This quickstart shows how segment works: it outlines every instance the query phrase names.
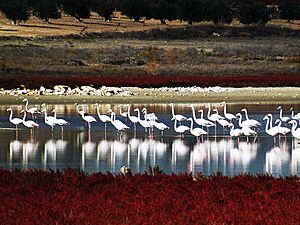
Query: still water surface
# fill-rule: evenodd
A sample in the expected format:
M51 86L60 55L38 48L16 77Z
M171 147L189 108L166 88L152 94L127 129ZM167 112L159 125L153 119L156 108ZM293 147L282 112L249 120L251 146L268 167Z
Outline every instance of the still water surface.
M109 172L118 173L121 166L128 165L134 173L142 173L150 168L149 166L159 166L165 173L194 173L201 172L206 175L210 175L219 171L228 176L232 176L242 173L258 174L267 172L275 176L296 175L300 176L300 145L289 134L286 141L282 138L274 144L273 138L268 136L264 131L265 124L262 119L265 114L271 112L275 118L279 117L278 105L247 105L249 117L259 120L263 125L258 132L258 136L254 143L251 137L249 144L243 136L239 142L235 139L230 138L228 129L223 131L222 127L218 126L216 136L212 128L208 136L204 136L203 140L199 141L187 131L182 139L175 133L171 119L171 106L163 104L155 105L131 105L133 115L133 109L137 107L141 108L146 107L149 112L155 112L160 121L168 125L170 129L165 131L162 137L157 129L153 137L149 137L141 126L137 125L137 131L134 133L133 126L129 120L119 116L119 108L115 105L100 105L100 113L106 113L110 108L117 112L117 118L132 127L129 131L124 132L120 137L112 125L108 125L106 131L103 124L99 122L93 124L90 132L73 105L48 105L48 112L55 108L59 116L69 121L70 125L66 126L63 132L57 126L52 134L51 128L43 122L43 116L38 116L37 121L40 125L39 129L34 129L32 135L29 129L22 126L17 130L8 120L7 108L12 107L15 116L22 117L19 113L23 106L12 106L4 105L0 106L0 167L11 170L15 168L26 169L43 169L62 170L68 168L77 168L89 173L100 172ZM175 106L175 111L188 117L192 115L187 103ZM232 113L236 113L246 106L235 104L227 105L227 110ZM85 109L99 121L95 109L91 104ZM290 105L282 105L285 116L290 116ZM223 108L220 104L210 105L218 109L223 115ZM194 105L197 110L201 108L207 112L204 104ZM295 111L299 110L299 105L293 105Z

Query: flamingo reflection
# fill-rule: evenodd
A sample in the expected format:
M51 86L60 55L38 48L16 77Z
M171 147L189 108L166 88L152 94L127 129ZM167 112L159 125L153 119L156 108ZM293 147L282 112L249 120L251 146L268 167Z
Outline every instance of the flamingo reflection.
M188 155L189 153L189 148L188 146L184 144L183 140L179 139L177 139L173 141L172 146L172 171L176 172L177 161L177 157L182 158Z
M34 142L31 138L31 140L27 141L29 142L23 143L22 156L22 162L24 169L27 169L28 163L28 159L29 157L33 157L34 156L36 151L37 151L39 144L38 142Z
M56 159L57 147L56 142L52 139L53 140L49 140L45 143L44 148L44 156L43 161L44 165L44 169L46 169L48 157L49 155L50 161L51 159L54 165L54 169L56 169Z
M265 164L266 172L271 173L269 174L277 173L281 173L283 164L287 164L289 162L290 156L289 150L288 146L285 143L278 146L274 146L271 150L266 153L266 160Z
M82 146L82 150L81 154L82 152L81 159L81 168L84 172L85 166L85 162L86 158L90 158L92 157L94 152L95 152L96 146L96 144L95 143L91 141L91 135L89 131L88 136L88 141L83 143Z

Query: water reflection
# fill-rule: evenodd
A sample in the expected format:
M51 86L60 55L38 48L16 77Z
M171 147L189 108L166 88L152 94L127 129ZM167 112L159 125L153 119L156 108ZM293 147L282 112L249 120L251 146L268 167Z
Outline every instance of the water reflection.
M69 107L62 107L54 106L60 115L70 121L70 125L65 127L64 131L56 127L52 133L50 128L41 122L44 118L36 118L41 125L39 129L34 128L32 133L25 128L1 130L0 143L1 147L0 156L0 165L4 168L11 169L16 168L27 169L31 168L42 169L56 169L77 168L89 173L100 171L118 173L121 166L126 165L135 173L142 173L151 166L159 166L167 173L179 173L183 172L194 173L201 172L207 175L219 172L231 176L241 173L269 173L276 176L293 174L300 175L300 144L288 134L286 141L274 144L273 138L266 135L264 130L257 130L259 136L255 141L247 142L245 137L238 139L229 137L229 130L223 131L222 127L218 127L215 134L213 127L210 135L198 140L187 131L182 139L178 138L173 128L173 124L170 120L170 106L162 105L148 105L147 110L155 112L161 122L172 127L165 131L162 137L159 131L150 136L144 132L144 128L138 123L135 131L129 130L118 136L115 129L109 122L105 130L103 124L98 123L93 125L92 130L84 126L80 117L73 105ZM188 117L193 112L184 104L176 106L175 111ZM119 113L118 105L102 105L100 109L101 113L107 113L109 108ZM1 121L3 127L12 127L8 120L6 109L4 107L5 113ZM266 114L266 110L253 115L257 119L262 118L262 115ZM97 113L94 107L87 108L91 114ZM118 114L117 117L125 123L130 123ZM205 105L195 105L195 109L205 108ZM141 109L143 105L132 105L132 109L137 107ZM188 125L190 124L182 121L182 124ZM219 111L223 109L216 105ZM229 110L235 112L234 107ZM254 113L253 109L248 113ZM65 113L74 113L70 115Z

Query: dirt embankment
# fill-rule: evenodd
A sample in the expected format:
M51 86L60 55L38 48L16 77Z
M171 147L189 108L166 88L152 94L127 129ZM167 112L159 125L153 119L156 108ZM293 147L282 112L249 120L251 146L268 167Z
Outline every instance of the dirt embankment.
M61 35L34 37L27 37L4 36L0 37L0 67L1 87L12 88L23 84L27 87L35 88L41 85L50 87L56 84L66 84L71 86L91 84L95 85L156 87L163 86L189 86L193 85L204 86L214 85L229 86L300 86L300 30L299 25L290 28L278 26L269 26L261 28L253 27L221 26L201 25L185 26L153 27L141 30L112 31L76 33ZM122 28L122 22L117 24ZM148 26L139 25L144 28Z

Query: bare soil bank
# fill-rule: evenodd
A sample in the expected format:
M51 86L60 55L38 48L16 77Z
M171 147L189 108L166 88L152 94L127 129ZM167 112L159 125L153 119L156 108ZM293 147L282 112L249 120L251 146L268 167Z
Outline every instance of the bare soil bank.
M15 36L6 28L0 31L0 71L1 87L12 88L23 85L29 88L37 88L42 85L46 87L51 87L56 84L65 84L70 86L91 85L155 87L166 86L218 86L300 86L300 26L298 22L292 25L279 21L269 24L265 27L244 27L234 24L230 26L213 26L209 24L198 24L194 26L188 26L181 23L174 25L159 25L155 22L147 22L143 24L135 23L122 18L114 18L112 23L99 22L93 18L81 24L71 24L70 18L66 17L57 22L42 26L33 20L16 28ZM83 26L85 31L79 32L78 26ZM36 27L40 27L41 33L37 33ZM66 27L66 31L62 33L62 27ZM51 30L54 32L45 32Z

